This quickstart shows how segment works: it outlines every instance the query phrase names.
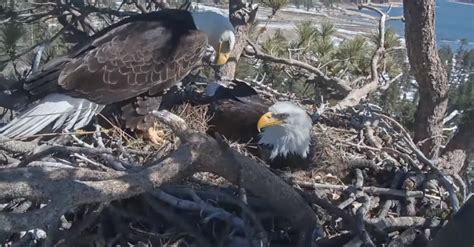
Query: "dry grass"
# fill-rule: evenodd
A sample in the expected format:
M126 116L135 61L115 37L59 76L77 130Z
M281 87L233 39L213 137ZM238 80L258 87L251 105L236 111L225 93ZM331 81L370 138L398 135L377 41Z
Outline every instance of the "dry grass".
M177 106L170 111L179 116L187 122L188 127L194 130L204 133L208 131L209 127L208 123L210 119L208 112L208 108L209 109L208 105L203 105L193 106L188 103Z
M155 121L153 129L153 143L144 131L139 133L137 138L131 136L117 128L119 131L115 132L115 138L125 139L125 143L132 148L142 150L161 150L159 151L167 150L168 152L174 150L177 143L177 138L170 128L157 120ZM179 116L187 122L189 128L205 133L209 129L208 123L209 119L208 112L208 106L204 105L194 106L187 103L185 104L179 105L171 109L171 112Z

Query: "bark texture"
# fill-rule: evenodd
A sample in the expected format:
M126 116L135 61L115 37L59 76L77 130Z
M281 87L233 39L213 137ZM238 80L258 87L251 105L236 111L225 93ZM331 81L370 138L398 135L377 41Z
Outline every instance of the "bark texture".
M444 115L447 107L448 97L448 81L447 74L438 55L435 36L435 0L404 0L404 16L406 21L405 30L406 43L410 64L414 72L416 80L419 86L419 90L420 98L416 114L415 141L423 141L422 151L431 158L437 158L441 142Z

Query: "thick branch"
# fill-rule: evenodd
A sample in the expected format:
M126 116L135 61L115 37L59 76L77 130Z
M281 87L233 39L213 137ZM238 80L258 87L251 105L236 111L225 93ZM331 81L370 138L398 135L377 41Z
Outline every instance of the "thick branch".
M51 168L28 167L28 168L0 170L0 198L5 199L17 198L48 199L53 207L49 207L23 214L0 214L0 230L8 232L15 232L35 228L43 228L52 219L56 219L62 211L58 211L58 207L64 210L86 203L106 202L130 197L153 189L170 182L189 176L194 173L205 171L214 173L223 177L234 184L239 184L258 197L265 198L278 214L286 217L297 229L305 229L316 226L318 222L316 216L310 207L292 187L283 181L264 166L227 147L223 146L204 134L188 133L187 140L172 156L141 171L134 173L114 173L102 180L79 176L77 172L85 169L77 169L55 168L56 177L46 170ZM29 224L21 224L27 221L33 214L38 220Z
M375 195L382 195L399 197L404 198L412 197L416 198L420 198L424 197L423 191L411 191L401 190L386 188L382 188L371 186L364 187L360 187L363 192ZM299 181L295 183L302 186L319 190L325 189L342 191L346 190L351 186L343 185L323 184L307 182Z
M440 221L434 218L414 217L399 217L397 218L391 218L377 219L379 218L371 219L366 219L366 223L372 224L375 227L382 231L391 232L389 231L394 231L410 227L418 226L431 227L435 227L439 225Z

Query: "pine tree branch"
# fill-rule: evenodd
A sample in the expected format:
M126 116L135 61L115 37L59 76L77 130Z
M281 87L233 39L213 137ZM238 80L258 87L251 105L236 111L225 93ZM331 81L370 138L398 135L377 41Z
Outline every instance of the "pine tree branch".
M341 95L346 95L353 89L348 86L348 83L338 78L334 77L329 77L319 69L311 65L297 60L291 59L287 59L274 56L267 54L263 52L258 48L256 44L249 40L246 40L252 48L252 50L245 50L248 56L254 57L258 59L275 63L284 64L290 66L294 66L305 70L311 73L315 74L317 80L322 82L323 84L336 89Z

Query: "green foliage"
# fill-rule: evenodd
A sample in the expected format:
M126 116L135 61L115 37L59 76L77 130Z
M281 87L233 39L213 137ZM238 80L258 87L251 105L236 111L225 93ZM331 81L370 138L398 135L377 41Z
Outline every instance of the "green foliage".
M281 30L277 30L272 36L261 44L263 51L274 56L283 57L287 57L288 55L289 42L282 34ZM285 77L286 77L281 65L271 63L263 62L262 67L262 72L267 76L267 80L271 82L273 87L280 89L284 86Z
M25 31L23 27L19 24L14 22L10 22L5 25L0 31L0 49L1 55L6 56L4 55L11 57L15 56L18 47L21 39Z
M45 63L58 56L64 55L71 48L71 44L67 44L63 36L61 36L55 40L46 47L45 52L42 63ZM55 33L59 31L59 27L49 27L46 25L38 25L33 27L31 31L33 38L37 41L45 39L45 34L48 34L48 36L52 36Z
M404 72L400 65L404 63L404 59L403 57L398 55L399 54L394 54L390 56L386 56L385 61L385 66L384 64L385 70L385 71L389 73L390 74L396 75L400 73ZM398 53L403 53L400 51L398 51Z
M15 58L27 49L38 43L38 42L46 40L59 30L60 27L51 27L46 23L42 23L42 22L29 25L24 25L13 22L9 22L3 25L0 25L0 60L8 61L0 65L0 72L8 77L13 76L18 76L24 72L22 71L30 68L31 61L35 50L18 58ZM48 45L44 51L42 63L43 64L52 59L67 52L70 49L61 36Z
M449 96L449 107L453 109L467 109L474 108L474 70L473 66L474 62L474 49L466 50L462 44L454 55L450 48L443 47L441 54L446 55L451 55L451 58L447 57L447 68L449 72L450 87ZM455 58L455 63L452 62L452 58Z
M398 74L402 72L400 65L404 63L405 57L406 55L399 49L397 50L393 49L402 46L399 38L394 30L389 28L385 30L384 41L384 48L386 52L384 59L385 63L382 66L382 70L391 74ZM380 46L380 41L379 34L380 33L376 32L371 35L369 39L375 48Z
M415 89L409 83L407 80L409 78L405 77L400 80L393 82L388 89L384 91L379 95L374 96L372 99L373 100L388 113L394 116L405 126L409 129L412 129L413 126L414 128L416 107L418 99L416 93L414 98L407 97L408 92L414 93Z
M319 62L322 64L326 63L332 60L335 54L335 47L332 38L335 32L333 24L329 22L323 22L319 27L315 27L311 21L308 21L297 24L296 28L296 32L298 36L297 42L293 43L291 46L295 49L301 49L302 52L314 55L314 56L318 57Z
M452 85L451 84L449 97L450 101L449 105L453 108L456 109L469 109L474 107L474 76L472 73L467 79L467 80L462 82L458 85Z
M474 71L474 49L472 49L467 52L464 53L462 57L462 61L465 68L472 71L473 69Z
M304 80L293 77L290 78L284 65L272 63L264 61L260 61L256 64L252 63L251 59L243 58L239 64L237 70L237 77L249 79L251 80L257 78L259 81L265 74L265 83L269 84L276 89L283 92L294 92L301 95L304 90ZM289 57L289 49L295 45L289 42L280 30L276 30L271 36L262 42L260 44L262 51L273 56L280 57Z
M325 40L328 39L330 39L335 33L334 25L330 22L329 21L326 21L322 22L320 27L315 30L317 38Z
M400 46L401 44L399 39L397 36L396 32L392 29L391 30L390 28L385 31L385 36L384 47L385 49L389 49ZM374 45L378 47L380 45L379 32L374 32L370 37L371 42L375 44Z
M14 22L10 22L0 27L0 60L14 60L19 50L22 46L20 44L24 43L21 41L25 31L22 25ZM0 71L4 70L8 63L9 62L0 63Z
M338 55L340 58L349 59L347 60L356 59L364 56L364 51L365 53L367 48L365 44L366 42L364 38L360 36L358 36L353 39L344 41L340 46L339 50L338 51Z
M266 6L272 9L272 13L273 15L278 11L285 7L288 3L290 1L286 0L261 0L261 3Z
M282 30L277 30L270 38L266 40L261 44L262 50L266 53L276 56L285 56L288 52L289 44L288 40L284 37L281 31Z
M306 21L296 25L296 32L298 36L298 40L296 45L295 43L295 47L300 47L307 48L312 45L312 44L314 40L316 30L314 29L312 21Z
M320 69L325 73L331 76L340 77L350 81L360 77L365 77L370 75L370 65L372 57L378 44L378 35L374 34L368 37L360 36L345 40L336 45L334 39L336 32L334 25L328 21L322 22L318 25L310 21L306 21L296 24L295 30L296 38L292 43L287 39L279 29L264 41L260 42L262 51L273 56L285 58L297 59L309 64ZM239 68L239 73L243 75L252 75L252 79L258 74L266 74L264 83L271 84L274 88L285 92L289 91L296 94L301 97L313 97L316 92L312 89L306 91L307 72L284 65L271 63L261 60L261 64ZM403 64L405 56L398 51L390 49L401 45L398 38L393 30L388 29L385 34L385 48L389 51L383 58L384 63L380 65L380 73L386 71L390 73L400 73L403 69L399 66ZM408 109L414 103L407 101L405 105ZM386 98L393 97L395 101L401 101L392 96L385 95ZM405 110L399 112L407 113L413 111ZM240 73L241 68L246 72ZM394 107L401 104L393 104Z
M356 38L348 40L342 42L335 56L339 62L335 68L337 71L348 70L352 72L355 75L359 76L364 75L368 75L369 70L372 51L368 45L365 38L361 36L357 36Z
M312 49L313 53L317 56L321 64L325 64L333 60L333 57L336 52L334 43L332 37L335 32L334 25L331 23L326 21L321 24L321 26L315 29L314 38Z
M401 46L401 43L399 38L396 33L393 29L390 28L386 30L385 35L385 41L384 48L387 49L388 49L396 47Z
M330 60L335 51L333 42L329 39L317 39L314 46L314 50L322 63L324 63Z
M454 54L450 46L446 45L442 45L439 50L438 54L440 58L444 65L445 64L451 64L451 59L453 58Z

